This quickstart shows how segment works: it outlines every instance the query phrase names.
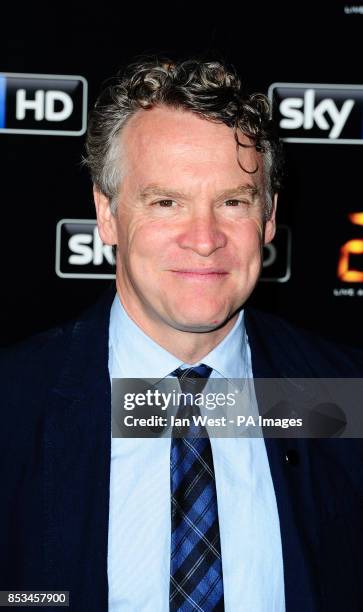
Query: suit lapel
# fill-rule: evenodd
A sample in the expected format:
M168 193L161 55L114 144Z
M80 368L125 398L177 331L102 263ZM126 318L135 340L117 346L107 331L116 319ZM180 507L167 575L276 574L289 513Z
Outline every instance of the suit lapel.
M74 609L101 612L108 610L107 551L108 543L109 489L111 446L111 397L108 367L108 333L110 309L115 292L113 285L97 304L89 310L83 318L72 326L70 333L70 347L57 384L52 390L45 431L46 558L49 583L53 581L54 587L70 590L70 600Z
M264 438L276 497L280 523L284 569L286 612L317 612L321 610L319 576L319 570L317 566L318 550L318 525L316 519L319 513L314 504L314 494L309 476L310 440L294 438ZM264 317L247 308L245 314L246 329L250 345L255 388L260 413L265 414L265 399L262 386L258 379L289 377L291 373L288 356L296 351L296 345L280 330L274 330L279 338L275 338L268 326L264 326ZM294 375L297 377L310 376L301 372Z

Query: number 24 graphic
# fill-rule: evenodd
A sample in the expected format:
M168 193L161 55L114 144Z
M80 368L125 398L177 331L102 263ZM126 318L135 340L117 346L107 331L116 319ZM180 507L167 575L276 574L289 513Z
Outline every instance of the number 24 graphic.
M350 269L350 255L363 255L363 239L352 239L347 242L341 247L337 273L340 280L346 282L363 282L363 271ZM348 216L350 220L353 224L363 226L363 212L358 213L350 213Z

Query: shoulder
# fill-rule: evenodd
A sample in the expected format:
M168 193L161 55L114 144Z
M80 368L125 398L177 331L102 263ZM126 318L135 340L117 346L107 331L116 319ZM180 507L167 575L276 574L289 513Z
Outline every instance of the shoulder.
M89 357L90 351L98 349L100 344L103 346L108 336L109 314L115 291L114 284L111 284L101 295L98 300L81 312L79 316L51 329L33 336L9 348L0 349L0 381L3 388L20 386L20 382L24 385L34 386L51 385L60 371L67 369L67 363L70 368L77 366L78 362Z
M363 350L353 348L335 343L306 330L300 328L277 316L252 308L246 308L245 317L247 333L251 343L258 350L262 351L269 357L278 363L280 369L284 375L295 377L305 376L338 377L363 377Z
M2 426L0 432L0 443L3 459L9 455L9 449L14 462L15 456L22 457L37 456L37 449L43 436L46 419L52 400L52 391L58 378L63 364L66 359L68 342L72 325L57 327L36 335L9 348L2 349L0 355L0 376L2 416Z
M9 348L2 349L0 353L0 381L3 397L6 403L24 407L31 403L45 406L47 394L61 380L65 386L73 379L81 380L90 362L94 371L99 362L107 364L108 336L110 310L115 294L115 287L112 283L101 295L98 300L87 308L77 317L59 326L34 336Z
M69 323L35 335L10 347L2 348L0 352L0 379L3 398L17 403L17 399L33 394L35 389L39 393L53 383L63 363L67 353L67 349L74 322Z

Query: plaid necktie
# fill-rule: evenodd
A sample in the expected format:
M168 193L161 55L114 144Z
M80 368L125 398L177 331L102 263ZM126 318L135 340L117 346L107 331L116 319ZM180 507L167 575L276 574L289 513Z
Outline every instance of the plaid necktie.
M217 498L211 445L206 429L200 425L195 425L191 419L191 427L183 431L192 437L173 437L171 444L171 561L169 602L171 611L187 612L196 611L203 612L224 611L222 567L218 515ZM212 370L203 364L197 367L182 370L179 368L171 374L179 378L182 393L196 394L202 391ZM194 414L200 414L198 406L194 412L192 406L187 406L187 412L182 415L190 417Z

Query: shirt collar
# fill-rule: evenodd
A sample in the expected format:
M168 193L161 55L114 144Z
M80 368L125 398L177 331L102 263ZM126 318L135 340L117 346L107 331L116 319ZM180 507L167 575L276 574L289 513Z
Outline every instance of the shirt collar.
M218 345L207 355L201 361L216 371L223 377L228 379L247 378L247 337L244 322L244 311L241 310L235 323L230 331Z
M149 337L129 316L123 306L117 293L116 294L111 308L110 319L110 328L109 339L111 359L110 364L112 377L139 378L152 378L159 379L163 378L179 367L193 367L183 362L175 356L170 353ZM207 355L200 361L217 372L220 376L230 379L247 377L247 340L244 322L244 311L241 310L234 325L225 338Z

